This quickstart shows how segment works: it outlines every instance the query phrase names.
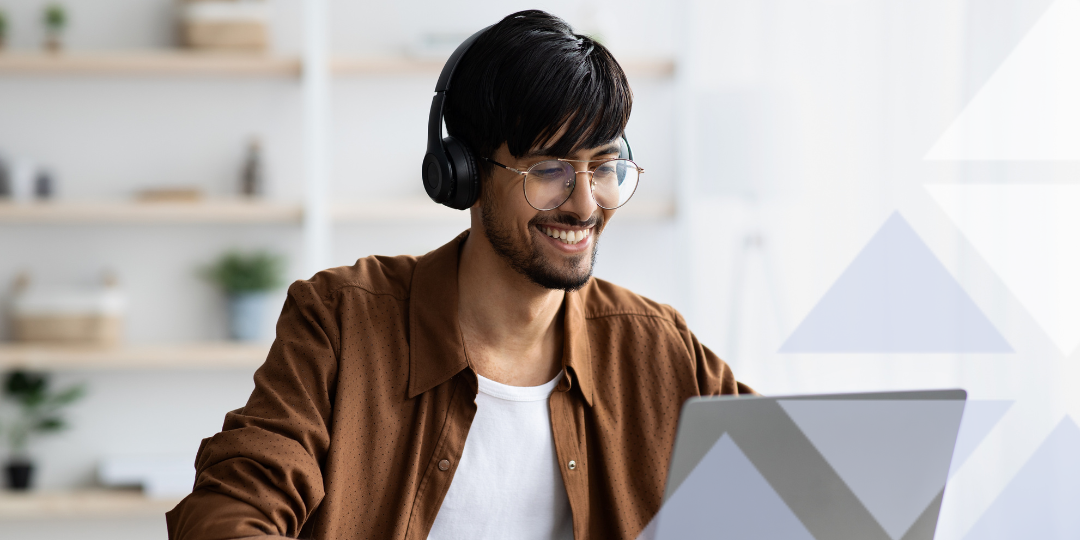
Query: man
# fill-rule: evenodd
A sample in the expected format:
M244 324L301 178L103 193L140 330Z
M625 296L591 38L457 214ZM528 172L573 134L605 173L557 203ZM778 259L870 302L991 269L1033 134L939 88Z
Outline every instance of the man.
M598 239L620 205L632 195L641 168L619 156L629 151L622 135L633 101L624 73L604 47L542 11L526 11L509 16L483 33L459 60L444 107L448 132L472 151L481 176L479 199L470 208L471 228L446 245L422 257L370 257L292 284L267 361L255 374L256 387L246 406L227 415L222 432L203 441L196 459L197 477L193 493L166 515L173 540L263 537L458 539L635 538L659 508L681 403L695 395L746 392L724 363L696 340L677 311L591 277Z

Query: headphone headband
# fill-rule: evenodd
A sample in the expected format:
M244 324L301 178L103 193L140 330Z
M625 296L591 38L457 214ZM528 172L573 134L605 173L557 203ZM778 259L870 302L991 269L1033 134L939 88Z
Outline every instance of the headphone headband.
M455 50L448 59L441 72L436 85L435 93L444 92L448 90L450 81L453 73L459 63L460 59L476 40L484 33L494 25L491 25L478 31L463 41Z
M429 113L428 134L426 153L423 161L422 176L426 192L433 201L462 211L472 206L478 198L480 188L479 175L474 156L465 144L451 136L443 137L443 107L453 74L461 59L476 40L493 26L480 30L463 41L450 56L440 73ZM634 158L624 132L622 138L626 148L628 158Z
M447 90L449 89L452 76L461 58L478 38L492 26L488 26L472 35L460 44L451 55L441 71L436 87L429 114L428 137L422 172L425 189L432 200L455 209L465 209L472 206L479 194L479 178L474 158L467 147L452 137L443 137L442 131L443 119L443 107Z

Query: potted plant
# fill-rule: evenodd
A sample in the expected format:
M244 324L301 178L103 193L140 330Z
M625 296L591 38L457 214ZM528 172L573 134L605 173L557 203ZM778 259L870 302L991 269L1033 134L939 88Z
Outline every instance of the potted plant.
M6 15L4 11L0 8L0 51L3 50L6 42L8 23Z
M262 251L246 254L236 251L230 251L222 256L217 262L205 271L206 277L221 287L227 296L230 336L236 340L249 341L258 340L261 336L263 317L268 292L280 286L283 282L284 260L281 256Z
M57 52L61 50L63 46L61 35L67 25L68 19L66 10L61 4L50 4L45 7L42 20L45 28L46 35L45 48L51 52Z
M33 471L33 463L27 451L30 440L37 435L57 432L68 426L62 414L63 409L81 398L85 393L85 387L81 385L72 386L57 392L49 391L49 374L28 372L23 370L14 370L7 373L4 379L3 394L6 399L14 403L17 412L7 424L6 428L10 451L6 469L8 485L11 489L25 490L30 487Z

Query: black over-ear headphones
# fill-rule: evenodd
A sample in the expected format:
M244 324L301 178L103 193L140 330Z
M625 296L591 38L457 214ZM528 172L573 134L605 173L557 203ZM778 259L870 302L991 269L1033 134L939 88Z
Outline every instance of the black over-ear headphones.
M464 210L472 206L479 195L479 176L474 156L466 145L451 136L442 137L443 109L446 92L449 88L451 77L460 59L481 34L488 30L490 25L469 37L454 51L444 66L438 80L429 115L428 138L426 154L424 158L422 176L425 189L432 200L452 208Z
M455 209L464 210L472 206L479 196L480 184L475 158L469 148L462 142L451 136L442 137L443 109L446 93L449 89L451 78L461 58L478 38L492 26L488 26L463 41L451 55L442 70L437 82L429 116L427 148L423 163L422 178L427 193L433 201ZM622 137L626 152L625 158L633 159L632 151L624 133Z

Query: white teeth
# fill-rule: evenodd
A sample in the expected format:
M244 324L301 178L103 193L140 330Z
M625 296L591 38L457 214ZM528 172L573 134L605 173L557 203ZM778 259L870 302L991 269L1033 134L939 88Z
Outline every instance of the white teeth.
M560 230L543 227L542 231L549 236L559 240L567 244L574 244L578 243L589 236L589 229L572 231Z

